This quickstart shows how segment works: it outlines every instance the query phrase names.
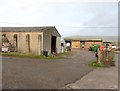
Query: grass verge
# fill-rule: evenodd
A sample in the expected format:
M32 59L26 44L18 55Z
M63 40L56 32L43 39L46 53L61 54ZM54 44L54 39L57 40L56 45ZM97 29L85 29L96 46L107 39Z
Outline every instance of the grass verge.
M90 63L87 65L94 67L107 67L105 65L101 63L97 63L97 61L94 61Z
M43 55L36 55L24 53L12 52L10 53L1 53L0 55L3 56L10 56L24 58L30 58L43 59L53 60L58 59L64 59L65 57L63 56L68 55L70 54L68 53L62 53L55 56L54 57L50 55L50 56L47 57Z

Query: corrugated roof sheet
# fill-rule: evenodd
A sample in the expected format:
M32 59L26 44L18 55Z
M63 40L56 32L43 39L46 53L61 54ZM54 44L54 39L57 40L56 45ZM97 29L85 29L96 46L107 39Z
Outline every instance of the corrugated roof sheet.
M1 27L2 29L2 31L7 31L11 32L9 31L13 32L16 31L14 32L18 31L21 32L26 31L30 31L28 32L33 31L39 31L48 30L52 28L56 28L54 26L50 26L48 27Z
M55 30L57 34L57 35L61 37L61 36L57 30L55 26L43 26L45 27L0 27L1 28L2 28L2 32L38 32L51 31L52 33L52 29L54 31Z
M93 38L95 39L91 38L64 38L65 41L101 41L102 43L102 39L99 39L95 38L97 39Z

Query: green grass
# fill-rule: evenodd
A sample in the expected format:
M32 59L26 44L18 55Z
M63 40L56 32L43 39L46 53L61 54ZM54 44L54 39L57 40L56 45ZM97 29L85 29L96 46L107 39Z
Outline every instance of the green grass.
M57 54L59 56L68 56L72 53L70 52L66 52Z
M46 57L43 55L38 55L40 56L36 55L24 53L12 52L10 53L1 53L1 56L10 56L24 58L30 58L43 59L53 60L58 59L62 59L66 58L62 55L68 55L68 53L59 54L54 56L55 57L50 56Z
M94 61L90 63L87 65L94 67L105 67L105 65L101 63L97 63L97 61Z

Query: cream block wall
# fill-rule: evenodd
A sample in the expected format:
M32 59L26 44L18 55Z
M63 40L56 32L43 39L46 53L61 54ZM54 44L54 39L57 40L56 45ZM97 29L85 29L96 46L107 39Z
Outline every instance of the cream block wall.
M13 39L14 34L17 34L18 42L17 46L18 44L17 49L18 47L18 52L26 53L30 52L28 51L28 47L26 39L26 35L29 34L30 36L30 51L31 49L30 53L37 55L40 55L42 50L42 33L40 32L2 32L2 34L6 34L6 36L8 39L10 43L14 43L14 37ZM38 34L40 37L41 38L38 38Z

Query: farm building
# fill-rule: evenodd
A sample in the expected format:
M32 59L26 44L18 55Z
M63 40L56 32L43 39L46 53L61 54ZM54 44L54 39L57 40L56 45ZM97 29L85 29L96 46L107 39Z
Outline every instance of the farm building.
M101 45L102 41L102 39L95 39L87 38L89 39L83 38L85 39L75 38L65 38L65 42L70 44L70 47L73 48L83 48L87 49L91 47L90 46L93 44L97 44Z
M29 53L33 54L40 55L45 51L47 51L49 55L50 54L54 52L59 53L60 53L61 49L61 36L57 30L54 26L52 28L52 26L50 27L1 27L0 30L1 30L0 32L1 36L0 36L2 41L0 41L0 47L7 46L14 46L16 51L24 53Z

